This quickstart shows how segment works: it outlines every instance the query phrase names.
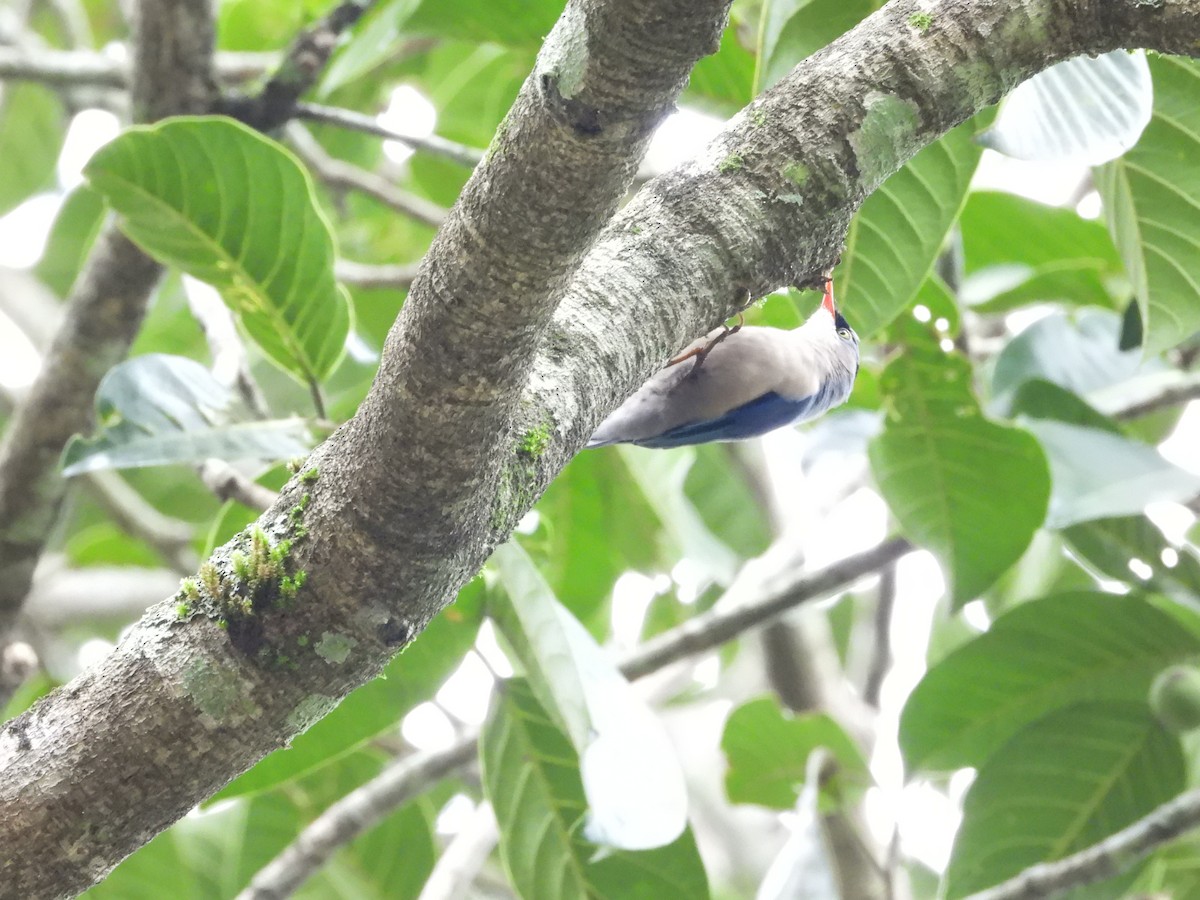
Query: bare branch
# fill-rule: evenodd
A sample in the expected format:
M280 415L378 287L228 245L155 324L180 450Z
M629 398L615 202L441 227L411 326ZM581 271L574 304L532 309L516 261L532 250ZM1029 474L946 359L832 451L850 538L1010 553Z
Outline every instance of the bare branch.
M1152 414L1167 409L1183 405L1195 400L1200 400L1200 377L1193 375L1176 384L1167 386L1154 395L1142 398L1113 411L1110 415L1119 420L1131 420Z
M1152 852L1200 826L1200 790L1193 790L1177 797L1125 828L1086 849L1054 862L1033 866L1007 882L973 895L967 900L1032 900L1057 896L1068 891L1118 875Z
M871 641L871 655L863 692L863 700L872 707L879 708L880 694L883 682L892 665L891 624L896 594L896 566L892 564L881 569L874 613Z
M261 131L270 132L285 124L293 115L297 99L315 85L343 33L353 26L373 4L375 0L342 0L328 14L296 37L278 66L257 94L251 97L223 97L217 109L242 121Z
M724 608L724 601L712 610L660 635L639 647L624 660L621 669L629 678L640 678L675 661L722 644L750 629L765 623L800 604L827 595L897 559L913 548L908 541L896 537L872 549L837 562L816 573L797 577L793 572L776 573L765 580L754 600Z
M445 751L415 754L400 761L329 808L314 820L289 847L259 872L237 900L276 900L287 897L319 870L339 847L350 841L404 803L432 785L434 781L473 759L478 735L470 734ZM619 667L631 679L641 678L668 665L716 647L774 619L804 602L819 599L890 563L912 549L905 540L893 540L834 564L814 575L801 575L790 566L775 574L774 586L747 603L737 603L742 591L733 587L713 610L667 632L628 654ZM734 609L724 609L727 599L738 605Z
M224 501L233 500L249 508L260 512L272 506L279 497L276 493L248 478L226 461L215 459L208 459L198 467L198 472L205 485L220 499Z
M128 64L104 53L80 50L39 49L35 51L17 47L0 46L0 80L34 81L58 88L81 87L97 87L115 89L128 89L130 77ZM216 55L215 69L218 80L223 84L238 84L258 78L277 64L280 56L277 52L227 52Z
M376 136L401 143L415 150L473 169L484 158L484 151L453 142L437 136L419 137L405 134L383 126L372 116L341 108L301 102L295 105L295 118L327 124Z
M340 259L335 263L335 275L338 280L346 284L364 288L390 288L398 290L407 290L415 278L419 268L419 263L399 265L376 265Z
M400 213L417 221L436 227L444 223L448 214L446 210L430 201L401 189L383 176L330 156L310 134L298 125L287 126L286 133L292 148L320 179L336 190L355 190L371 196Z
M90 473L81 479L88 489L106 509L119 528L153 548L181 575L194 572L199 561L192 547L193 529L187 522L164 515L149 503L117 473L104 471Z
M249 886L237 896L237 900L280 900L289 896L324 865L336 850L379 822L393 811L474 758L479 734L467 734L446 750L414 754L392 763L379 775L333 804L304 829L293 843L255 875Z
M421 891L418 900L458 900L469 895L469 890L480 871L486 863L499 838L498 824L491 804L485 801L478 808L442 854Z

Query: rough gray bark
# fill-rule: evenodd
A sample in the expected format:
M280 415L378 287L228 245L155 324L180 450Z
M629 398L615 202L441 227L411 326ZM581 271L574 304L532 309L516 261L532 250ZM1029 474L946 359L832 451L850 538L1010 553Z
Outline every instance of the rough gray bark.
M309 576L293 604L263 604L243 614L232 603L248 586L232 573L231 553L250 550L245 536L216 552L209 573L214 591L181 618L173 601L153 608L108 659L0 730L0 896L36 896L77 890L375 674L448 601L584 440L597 421L672 352L755 295L822 271L838 253L850 215L865 196L918 149L1043 67L1075 54L1138 45L1194 55L1200 35L1200 0L1041 0L894 2L809 60L745 112L693 163L654 182L599 235L631 177L650 131L677 92L695 57L714 46L724 4L585 0L568 7L502 130L431 249L387 345L378 380L358 415L329 439L259 522L272 541L294 538L284 569ZM552 438L540 456L519 438L527 432Z

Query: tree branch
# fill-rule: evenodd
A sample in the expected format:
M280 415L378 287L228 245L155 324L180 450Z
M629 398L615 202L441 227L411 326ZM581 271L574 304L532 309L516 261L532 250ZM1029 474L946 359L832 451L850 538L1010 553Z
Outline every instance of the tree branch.
M0 46L0 80L34 81L58 88L81 87L97 87L123 90L129 87L131 77L129 65L106 54L92 51L45 48L35 51L19 48ZM216 55L214 67L217 79L223 84L239 84L259 77L276 65L280 57L279 53L223 52Z
M392 181L378 174L330 156L307 131L295 124L286 129L288 141L294 151L318 178L336 190L355 190L368 195L406 216L422 223L437 227L445 222L448 214L445 209L426 199L398 188Z
M469 734L446 750L415 754L393 763L388 769L326 809L279 856L260 871L236 900L279 900L290 895L323 866L337 849L355 838L450 772L474 759L479 734ZM644 677L673 663L708 651L774 619L799 605L823 597L892 562L912 549L906 540L895 539L834 564L817 573L803 576L790 566L776 573L761 595L742 603L744 579L739 578L712 610L666 632L626 656L619 668L630 680ZM430 771L441 773L431 778Z
M825 50L813 55L733 122L694 162L654 181L601 233L633 175L654 126L671 106L697 54L716 48L726 4L693 0L573 0L551 34L507 121L435 241L388 340L377 380L358 414L322 445L258 523L270 541L282 540L302 518L305 536L289 546L287 565L308 578L287 609L267 605L225 631L213 621L246 584L235 576L231 556L249 547L245 533L217 551L210 564L216 591L203 610L180 622L174 601L153 607L107 659L0 730L0 882L25 895L79 889L377 672L451 599L585 439L601 416L682 345L754 296L822 271L839 251L851 213L866 195L916 151L1038 70L1069 56L1137 45L1184 53L1200 53L1200 0L1127 0L893 1ZM334 663L297 639L327 632L351 649ZM134 771L111 764L147 747L186 746L189 754L162 754ZM549 427L553 439L539 456L521 448L524 429ZM76 855L51 868L40 864L47 847L72 847ZM286 651L288 669L271 664Z
M419 137L405 134L383 126L372 116L345 109L309 103L296 103L294 113L294 118L321 123L377 136L403 144L414 150L449 161L468 168L473 168L484 158L484 151L453 142L437 136Z
M398 265L376 265L340 259L335 263L335 275L338 280L346 284L364 288L390 288L398 290L407 290L415 278L419 267L418 263Z
M973 895L967 900L1032 900L1057 896L1070 890L1110 878L1127 870L1136 862L1185 833L1200 827L1200 790L1192 790L1159 807L1148 815L1090 847L1057 861L1033 866L1007 882Z
M224 97L216 109L262 131L269 132L279 128L292 118L298 98L315 85L343 33L352 27L373 4L375 0L343 0L325 16L294 39L281 62L259 91L252 97Z

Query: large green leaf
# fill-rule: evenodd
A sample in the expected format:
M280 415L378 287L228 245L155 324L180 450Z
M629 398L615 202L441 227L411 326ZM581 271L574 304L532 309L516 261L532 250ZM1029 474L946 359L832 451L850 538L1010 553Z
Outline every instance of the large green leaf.
M568 738L555 726L525 681L516 678L503 684L481 740L480 755L484 789L495 810L500 832L500 854L513 888L524 900L699 900L709 897L707 878L690 829L668 847L642 852L616 851L598 858L595 846L584 839L582 825L587 808L577 755Z
M866 762L856 744L834 720L822 712L796 716L788 715L773 697L764 697L744 703L733 711L725 725L720 743L728 764L725 779L726 792L731 802L754 803L782 810L792 809L806 780L808 757L819 748L824 748L837 763L836 777L821 785L822 795L834 802L843 801L847 795L858 796L871 782Z
M1023 729L986 761L963 801L963 820L946 875L946 898L959 898L1012 877L1035 863L1056 860L1094 844L1175 796L1185 785L1185 767L1179 741L1154 720L1144 703L1085 702L1059 709ZM1135 874L1131 872L1113 882L1090 886L1085 896L1093 900L1121 897Z
M276 364L310 385L326 377L341 358L350 326L349 296L333 280L334 247L329 227L316 205L310 178L292 155L273 141L232 120L215 117L185 117L127 131L98 152L84 170L90 181L121 217L121 228L151 255L215 286L238 316L247 333Z
M1051 484L1046 460L1036 440L1026 432L985 420L971 390L971 367L958 353L946 353L925 334L909 327L912 338L904 352L889 364L881 377L888 410L884 431L869 444L869 458L880 490L906 535L937 553L946 567L952 599L956 607L976 597L1021 556L1046 516Z
M1063 534L1075 553L1103 575L1134 586L1160 592L1200 609L1200 555L1191 543L1176 547L1167 541L1162 533L1145 515L1093 520L1064 529ZM1147 576L1136 574L1130 567L1134 559L1150 570Z
M1174 346L1200 329L1200 182L1200 105L1194 101L1200 90L1200 64L1184 57L1149 57L1154 86L1154 116L1136 146L1121 158L1095 170L1096 185L1104 200L1106 218L1134 285L1145 331L1144 347L1149 354Z
M63 452L63 473L68 476L109 468L126 468L201 461L211 457L228 460L251 459L282 459L306 454L312 443L303 419L256 420L227 387L218 383L205 367L191 360L159 353L134 358L116 366L102 379L96 394L97 417L102 427L93 438L74 437Z
M63 138L64 117L61 103L53 91L43 85L9 82L0 96L0 178L0 216L31 195L53 185L55 168Z
M579 622L558 602L526 553L511 541L496 549L490 561L504 589L490 604L491 613L520 660L534 694L565 731L579 755L589 810L585 833L590 840L612 847L635 850L664 846L677 839L687 826L687 792L681 767L664 727Z
M963 205L982 150L971 140L977 123L970 119L925 148L889 178L868 198L852 220L841 262L835 274L847 314L861 337L870 337L892 321L908 305L928 275Z
M295 737L290 745L269 755L218 794L217 799L264 791L333 761L399 722L412 707L432 697L455 669L474 642L482 616L482 584L476 580L464 588L457 601L440 613L412 644L386 666L381 676L356 690L331 712L305 732ZM322 639L320 635L308 638L295 652L301 653Z
M993 266L1015 263L1037 267L1067 259L1087 260L1102 266L1112 275L1120 271L1121 259L1103 225L1070 209L1042 204L1028 198L996 191L973 191L962 211L963 258L968 274Z
M1146 702L1151 682L1161 669L1200 652L1200 638L1170 615L1136 597L1076 591L1023 603L997 619L989 631L952 653L930 669L907 700L900 722L900 742L909 770L941 770L981 765L1000 747L1034 721L1056 709L1085 701Z

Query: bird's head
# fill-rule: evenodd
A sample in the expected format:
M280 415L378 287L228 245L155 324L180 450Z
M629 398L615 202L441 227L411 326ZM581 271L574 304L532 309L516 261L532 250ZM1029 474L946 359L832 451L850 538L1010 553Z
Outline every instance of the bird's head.
M856 372L858 367L859 351L859 341L858 337L847 321L838 310L834 296L832 279L825 281L825 292L821 305L810 321L815 320L820 331L827 335L831 334L829 327L832 324L832 336L834 340L835 355L846 367L849 371Z

